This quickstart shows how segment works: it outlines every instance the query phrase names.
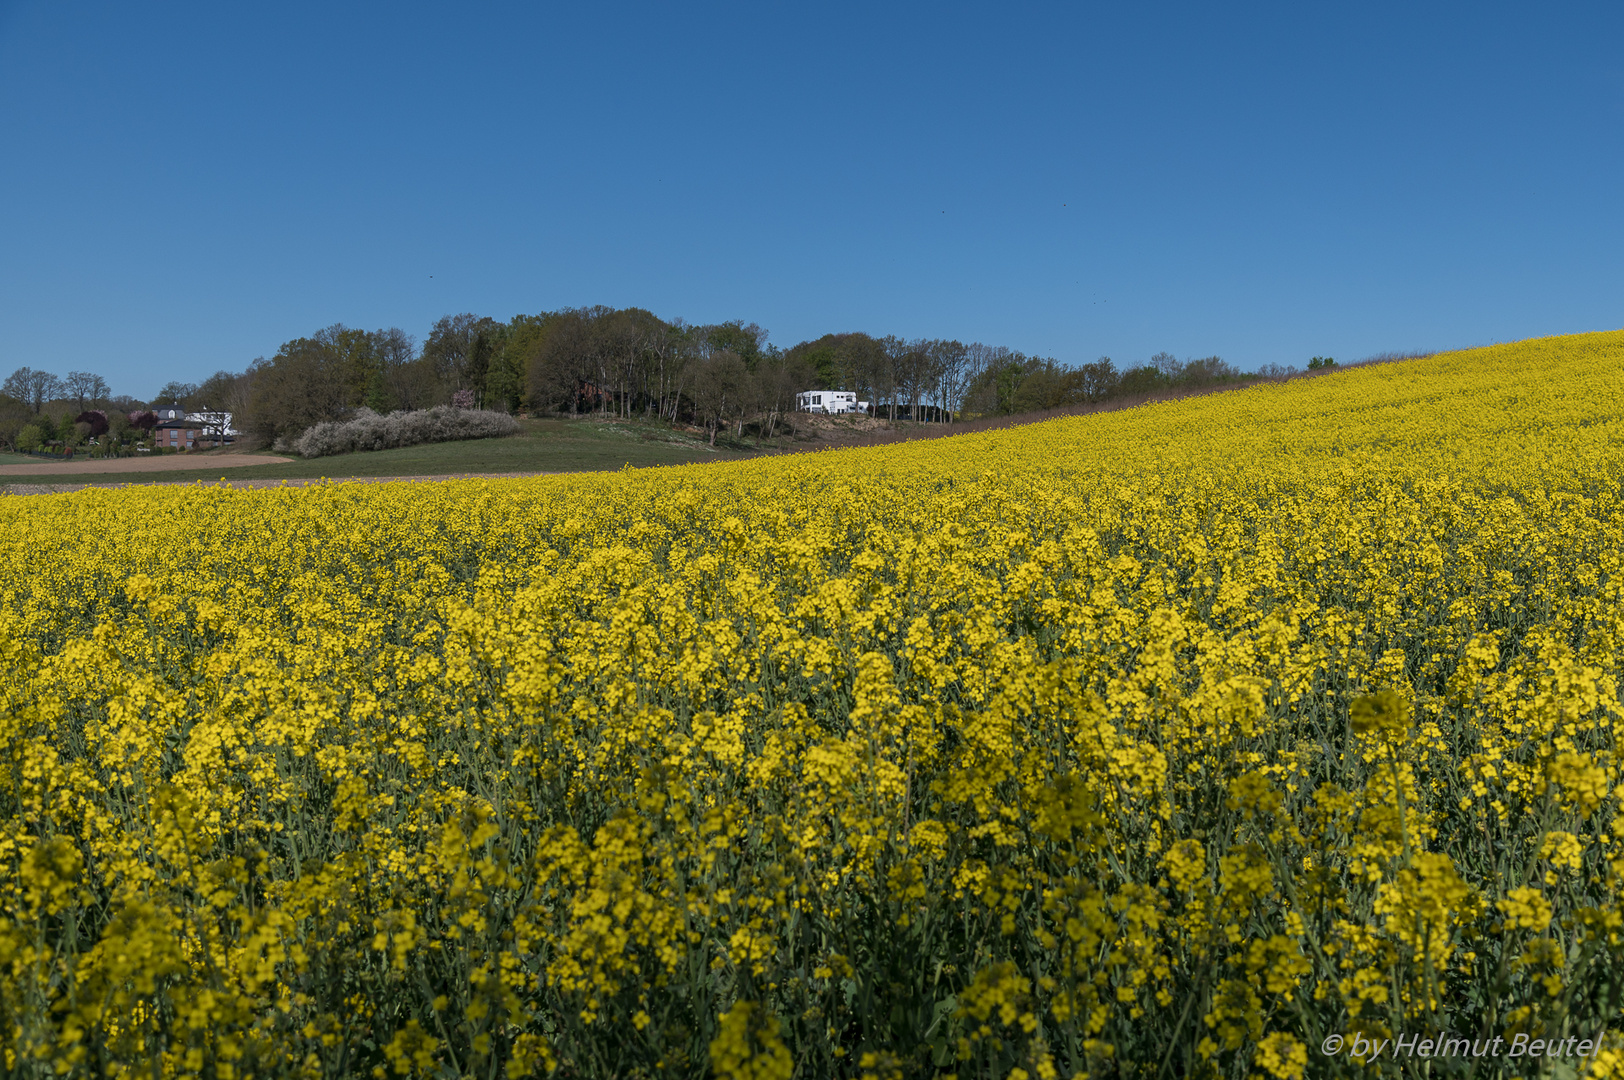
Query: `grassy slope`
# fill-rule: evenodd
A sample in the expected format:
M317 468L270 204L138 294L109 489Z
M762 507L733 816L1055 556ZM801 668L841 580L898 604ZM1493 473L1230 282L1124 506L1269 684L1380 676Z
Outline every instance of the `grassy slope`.
M663 426L636 422L610 423L590 420L539 419L523 421L523 431L516 437L444 443L294 461L284 464L223 468L210 462L227 460L212 452L197 453L198 469L152 473L98 473L85 470L85 463L65 463L60 474L0 478L0 484L165 483L221 479L333 478L438 475L462 473L568 472L735 459L749 454L719 447L713 451L701 440Z

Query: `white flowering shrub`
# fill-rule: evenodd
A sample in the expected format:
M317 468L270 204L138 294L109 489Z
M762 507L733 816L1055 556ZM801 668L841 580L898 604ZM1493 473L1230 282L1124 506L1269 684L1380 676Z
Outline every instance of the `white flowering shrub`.
M362 407L350 421L317 423L291 442L291 448L303 457L311 458L360 451L373 451L424 443L507 436L519 432L519 422L510 415L491 411L462 409L451 406L438 406L427 410L397 411L384 415Z

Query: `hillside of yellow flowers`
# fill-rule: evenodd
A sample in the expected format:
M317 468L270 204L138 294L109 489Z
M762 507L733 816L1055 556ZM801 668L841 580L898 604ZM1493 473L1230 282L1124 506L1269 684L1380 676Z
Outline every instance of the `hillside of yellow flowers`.
M0 1027L9 1077L979 1078L1624 1075L1624 827L1616 730L1624 634L1624 332L1531 340L1107 414L906 445L703 466L536 479L242 490L202 486L0 498Z

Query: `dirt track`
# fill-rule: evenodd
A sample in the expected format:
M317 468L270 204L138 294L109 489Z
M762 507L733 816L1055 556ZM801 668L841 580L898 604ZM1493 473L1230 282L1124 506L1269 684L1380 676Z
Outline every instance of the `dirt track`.
M169 482L169 486L192 484L239 489L272 488L281 486L300 487L315 484L340 483L424 482L473 479L510 479L541 476L562 475L556 472L522 472L518 473L472 473L429 475L315 478L260 478L240 480L196 481ZM56 484L44 483L0 483L0 490L16 495L30 495L68 493L88 488L101 488L114 489L131 485L118 483L99 483L95 484L73 483Z
M0 465L0 476L48 476L53 474L112 473L146 473L281 464L294 459L281 456L250 454L197 455L174 454L148 457L101 459L78 457L57 462Z

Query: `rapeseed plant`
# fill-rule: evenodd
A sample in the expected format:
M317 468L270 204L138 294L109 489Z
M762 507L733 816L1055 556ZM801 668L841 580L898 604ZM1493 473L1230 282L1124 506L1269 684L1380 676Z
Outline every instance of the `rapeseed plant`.
M1616 731L1624 640L1623 333L1509 344L1134 410L898 447L614 475L270 490L134 489L0 500L0 1024L7 1072L21 1076L985 1077L1366 1075L1361 1059L1320 1052L1333 1034L1605 1038L1586 1075L1623 1070L1624 838ZM1474 1064L1387 1060L1405 1075Z

